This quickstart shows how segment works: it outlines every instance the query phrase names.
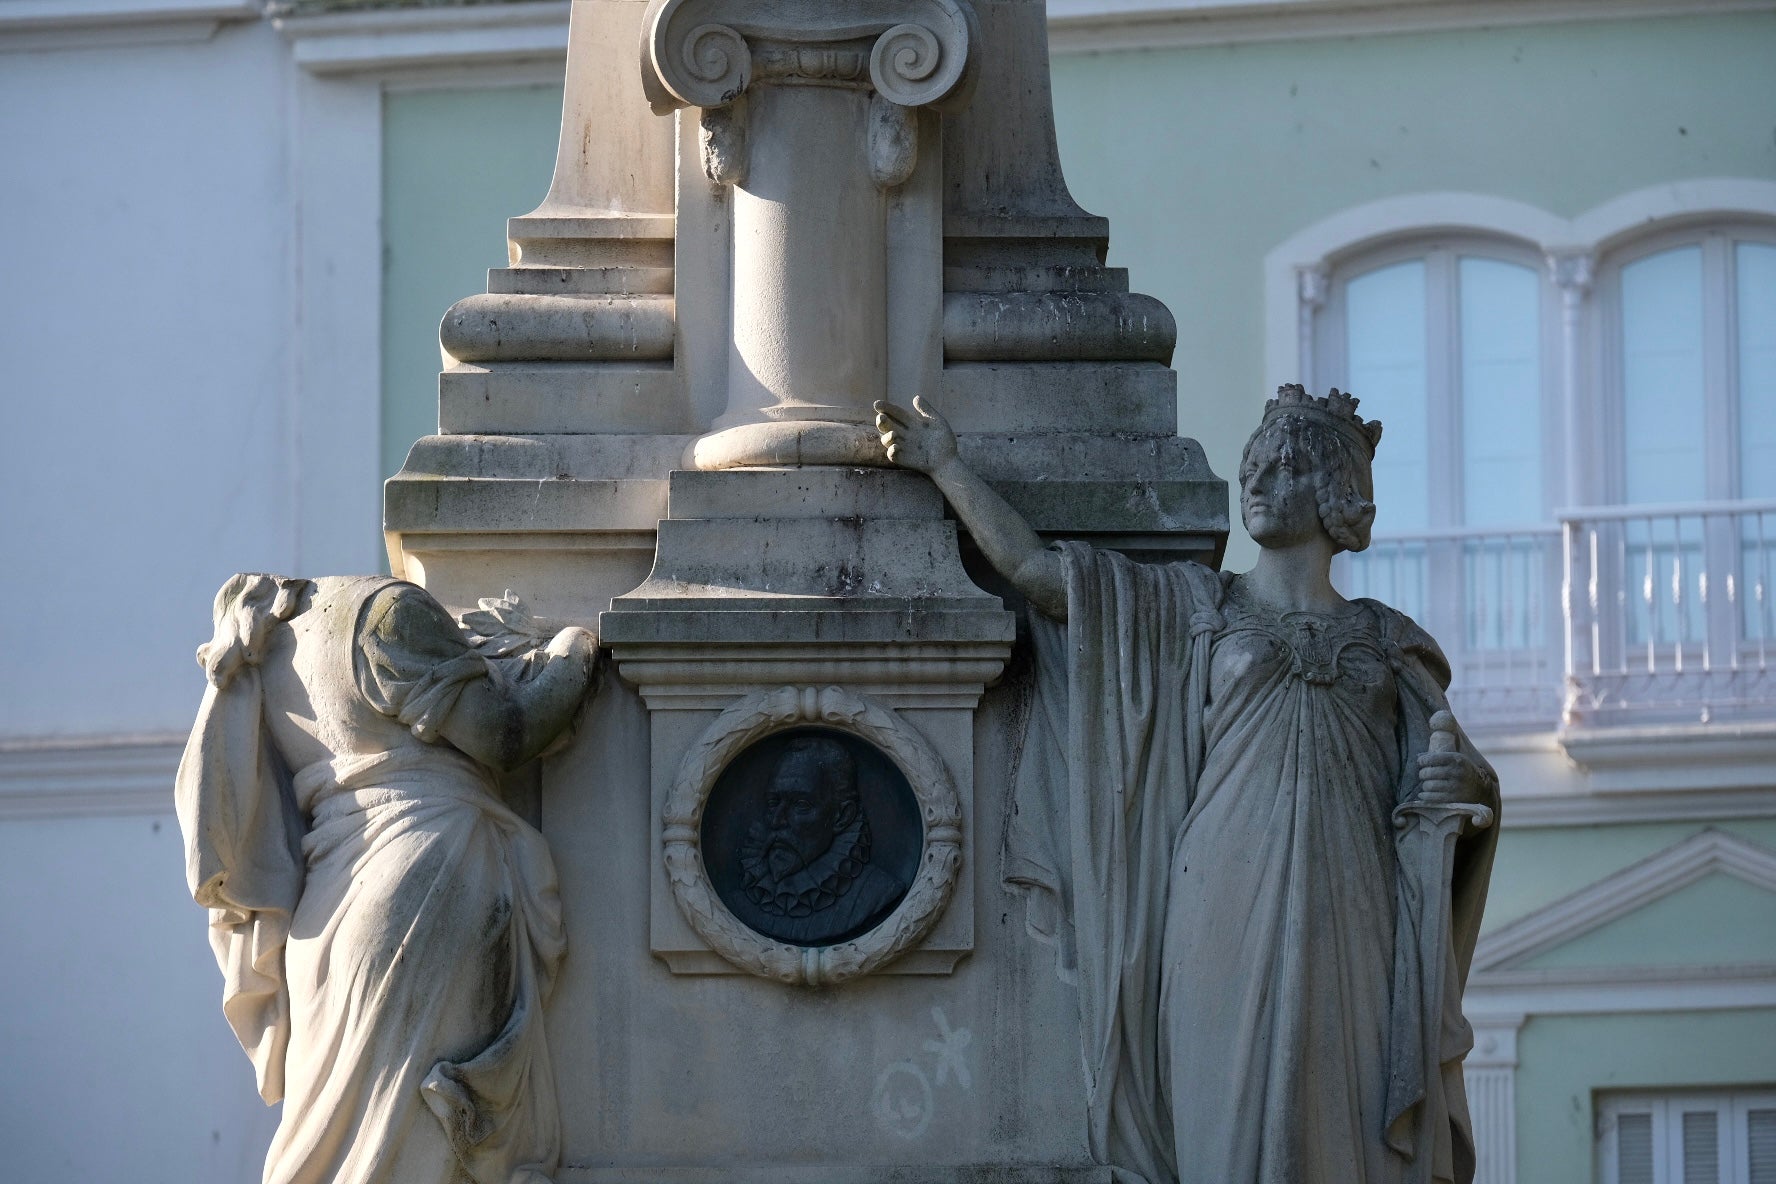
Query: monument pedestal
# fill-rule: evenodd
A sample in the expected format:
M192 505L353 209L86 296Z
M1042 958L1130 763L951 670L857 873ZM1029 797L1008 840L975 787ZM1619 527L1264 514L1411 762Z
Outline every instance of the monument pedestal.
M544 206L511 222L512 262L446 317L439 435L422 440L387 488L391 567L458 611L510 587L548 624L596 623L612 667L571 744L543 763L539 823L556 859L569 948L546 1019L563 1129L557 1184L1110 1184L1088 1147L1077 996L1029 933L1000 865L1031 696L1014 613L970 576L975 560L927 478L886 466L871 404L922 397L954 423L961 456L1048 538L1083 537L1142 556L1218 560L1227 529L1226 488L1177 426L1171 314L1104 261L1108 225L1074 205L1058 170L1048 109L1042 5L1025 0L877 0L841 5L787 5L760 0L574 0L560 160Z
M550 1013L565 1134L558 1184L881 1181L1109 1184L1108 1171L1089 1165L1079 1107L1074 1003L1045 952L1031 945L996 869L1022 702L1016 688L994 688L1014 643L1014 617L963 573L953 525L928 481L903 471L829 467L673 472L653 572L600 618L621 682L600 695L576 743L545 770L542 826L558 851L572 959ZM803 947L747 929L721 902L720 851L704 841L727 774L774 738L813 731L855 740L862 783L871 749L902 775L916 803L913 872L894 911L865 935ZM876 833L871 861L894 873L890 848L906 848L905 826L862 786Z
M999 677L1016 633L1012 614L971 583L961 566L955 532L931 483L912 473L879 469L817 467L673 473L654 570L644 584L614 600L600 627L623 678L637 687L650 714L652 831L662 836L663 857L650 880L650 949L677 974L757 973L798 985L826 985L869 972L947 974L973 947L974 859L969 855L974 787L973 716L985 687ZM895 843L917 853L905 906L870 935L831 945L796 947L761 938L728 912L708 882L702 848L705 807L715 779L732 760L767 736L792 730L841 734L884 754L904 777L917 813L899 821L919 835L884 833L884 819L876 819L875 848Z

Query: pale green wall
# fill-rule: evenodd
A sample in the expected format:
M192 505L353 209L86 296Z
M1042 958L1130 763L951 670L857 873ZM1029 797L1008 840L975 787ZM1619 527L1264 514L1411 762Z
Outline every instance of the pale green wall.
M1608 966L1712 966L1736 964L1776 964L1776 894L1725 872L1716 872L1520 964L1524 969L1589 968Z
M390 93L384 101L383 196L384 272L382 352L383 379L382 459L385 478L398 471L413 440L436 431L440 320L451 303L486 289L486 270L506 265L506 218L535 209L547 191L552 172L561 107L561 87L536 87Z
M1693 823L1646 823L1610 826L1564 827L1506 830L1501 838L1490 884L1484 926L1488 932L1673 845L1704 829ZM1712 823L1716 827L1776 850L1776 820L1764 819Z
M1595 1093L1599 1091L1776 1084L1776 1010L1751 1010L1682 1014L1531 1018L1519 1035L1516 1095L1519 1184L1586 1184L1595 1179L1593 1166Z
M1776 175L1776 13L1727 16L1579 24L1056 57L1054 79L1058 134L1070 186L1082 205L1112 222L1111 262L1129 267L1133 286L1167 302L1180 324L1177 355L1182 431L1202 440L1214 471L1231 476L1264 397L1261 259L1288 236L1342 209L1396 194L1444 190L1499 194L1569 217L1627 191L1678 178ZM1254 553L1241 533L1229 553L1229 566L1243 567Z

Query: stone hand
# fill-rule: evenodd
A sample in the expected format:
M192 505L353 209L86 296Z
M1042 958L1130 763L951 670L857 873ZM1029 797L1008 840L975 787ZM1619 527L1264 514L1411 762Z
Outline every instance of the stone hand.
M1472 805L1491 806L1494 795L1491 774L1484 766L1459 749L1454 718L1448 711L1439 711L1432 716L1430 750L1417 756L1417 768L1421 788L1417 801L1429 805Z
M875 424L887 457L896 464L929 474L935 473L957 459L956 436L947 421L920 397L915 397L912 411L884 401L875 402Z

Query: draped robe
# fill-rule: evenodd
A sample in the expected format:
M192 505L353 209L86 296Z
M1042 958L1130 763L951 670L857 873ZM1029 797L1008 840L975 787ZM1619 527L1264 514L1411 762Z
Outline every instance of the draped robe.
M442 740L439 730L468 681L505 675L470 647L451 617L424 590L388 578L319 579L310 606L276 633L264 656L208 690L178 775L177 800L194 897L211 909L211 941L225 977L224 1012L254 1062L264 1100L285 1104L263 1173L264 1184L546 1184L558 1154L559 1121L542 1026L542 1009L565 946L554 867L543 837L502 803L489 771Z
M1273 614L1229 595L1230 582L1193 562L1151 567L1073 543L1063 544L1068 622L1033 619L1037 682L1006 849L1005 879L1028 894L1031 932L1056 946L1062 974L1077 985L1091 1152L1125 1180L1160 1184L1468 1184L1474 1159L1459 1065L1472 1040L1459 1001L1479 924L1496 828L1458 840L1450 888L1441 859L1395 835L1394 808L1417 793L1416 756L1429 750L1429 716L1446 707L1447 666L1434 642L1404 615L1368 600L1339 615ZM1442 891L1451 893L1446 949L1427 966L1419 954L1424 899ZM1426 998L1441 999L1440 1016L1426 1016ZM1436 1073L1417 1071L1435 1053Z

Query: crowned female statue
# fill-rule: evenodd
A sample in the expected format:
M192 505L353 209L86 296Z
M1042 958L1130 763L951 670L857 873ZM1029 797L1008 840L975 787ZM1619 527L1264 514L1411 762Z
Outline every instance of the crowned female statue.
M502 802L494 776L534 758L567 727L591 685L597 646L587 631L570 627L543 646L514 601L486 602L474 639L422 588L383 577L297 579L253 574L231 577L215 598L215 637L197 653L209 683L178 773L176 796L193 896L210 910L210 940L225 977L223 1010L254 1064L263 1098L285 1104L262 1176L266 1184L545 1184L558 1156L559 1120L542 1027L542 1009L565 945L554 867L543 837Z
M1335 553L1365 548L1373 515L1371 464L1380 433L1340 391L1320 399L1284 386L1246 446L1239 473L1242 519L1261 551L1251 572L1230 576L1191 562L1147 566L1070 541L1048 550L1016 512L960 463L948 424L917 401L914 412L879 403L877 424L890 459L930 474L989 560L1030 601L1038 683L1007 852L1006 879L1029 893L1031 931L1055 943L1064 973L1078 985L1091 1151L1125 1180L1198 1184L1425 1184L1473 1179L1474 1157L1460 1068L1472 1037L1459 1008L1491 863L1498 781L1447 713L1448 667L1435 642L1402 613L1370 600L1346 601L1329 579Z

